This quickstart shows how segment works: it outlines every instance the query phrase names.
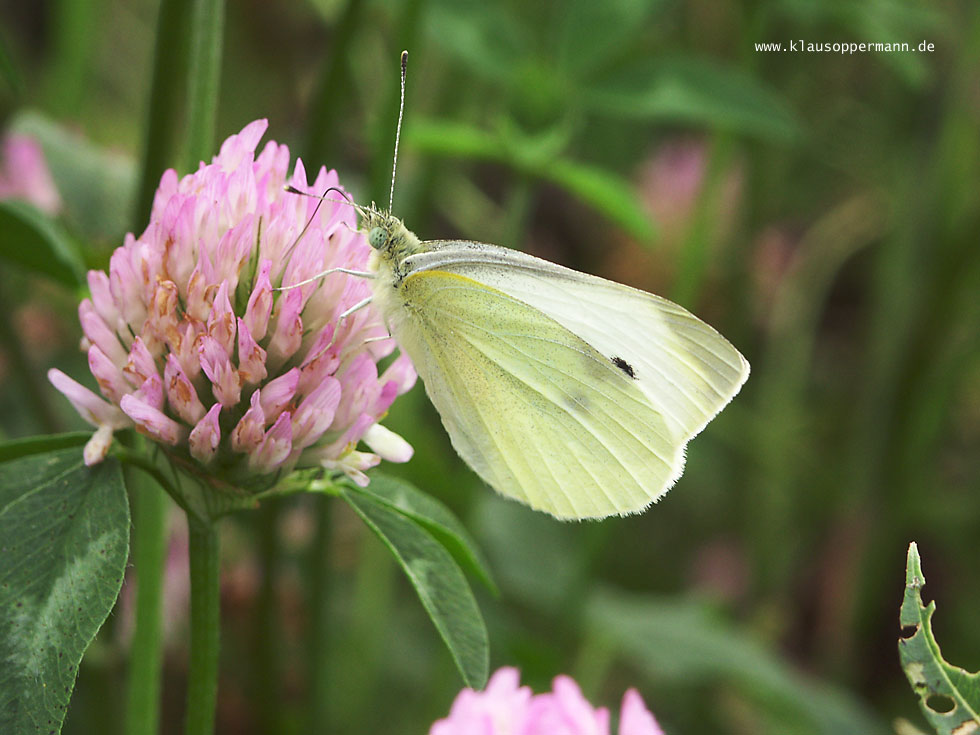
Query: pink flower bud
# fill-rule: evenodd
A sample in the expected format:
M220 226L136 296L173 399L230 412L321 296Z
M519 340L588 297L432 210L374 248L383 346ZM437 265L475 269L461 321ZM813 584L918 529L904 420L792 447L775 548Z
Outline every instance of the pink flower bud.
M140 400L158 411L162 411L164 406L164 396L162 380L159 375L154 374L146 379L134 395Z
M132 424L118 407L104 400L59 370L52 369L47 372L49 380L72 404L75 409L85 421L94 426L107 425L117 429L124 428Z
M269 472L275 469L289 457L292 447L292 428L290 414L283 412L271 428L266 433L258 449L250 454L249 465L252 469L261 472Z
M201 373L201 365L197 341L204 331L204 323L186 318L178 324L176 337L169 345L172 353L176 355L181 367L188 379L193 380Z
M239 372L246 385L253 385L259 383L267 377L266 361L267 353L256 343L243 320L238 318L238 342Z
M97 313L113 331L118 333L125 325L111 294L108 275L103 271L90 270L87 274L87 280L93 304Z
M219 416L222 406L216 402L205 416L192 429L189 436L189 449L192 456L199 461L205 464L210 463L217 451L221 436L219 422Z
M262 409L267 423L276 420L281 412L287 407L292 400L297 390L300 372L298 368L294 368L270 382L262 388L260 397Z
M231 442L234 451L244 453L253 451L261 444L264 437L266 421L261 405L259 391L255 391L252 395L250 408L232 431Z
M102 353L114 364L121 368L127 362L127 355L126 350L119 340L114 331L110 329L96 310L91 300L85 299L79 305L79 317L83 331L90 344L98 346Z
M136 337L131 347L123 372L133 386L139 386L150 377L158 374L156 364L152 356L146 347L141 337Z
M167 361L164 373L164 379L169 404L182 420L188 424L197 424L205 414L205 408L201 402L193 385L187 377L175 355L172 353L167 356Z
M336 409L341 397L341 386L339 381L331 377L326 377L300 404L293 414L292 422L293 426L293 445L299 449L307 446L320 437L332 423Z
M388 367L379 379L382 384L393 382L396 386L398 395L406 393L414 386L417 380L417 374L412 364L410 359L406 353L401 353Z
M186 313L197 321L204 322L208 319L211 307L206 298L206 292L208 284L207 279L203 273L200 264L190 274L187 290Z
M266 258L260 261L255 287L250 295L245 314L244 321L254 340L262 340L266 335L273 304L272 288L270 278L272 261Z
M302 295L299 289L294 289L284 292L277 304L278 314L275 320L275 326L268 350L270 357L276 365L280 365L292 356L299 348L301 343L303 330L303 322L301 317L302 305Z
M135 394L123 395L119 405L123 411L135 424L139 431L156 440L172 446L176 444L186 437L186 429L159 410L147 403Z
M222 281L214 300L207 322L207 333L220 344L228 355L233 354L235 345L236 329L235 315L232 309L228 294L228 281Z
M212 391L215 397L223 406L232 406L240 401L241 381L238 372L232 367L227 353L217 340L204 333L198 340L198 346L201 368L212 384Z
M143 336L152 336L156 339L146 339L147 347L153 355L159 355L162 351L164 344L172 344L177 338L177 308L179 301L179 292L175 283L168 280L158 281L153 291L153 297L147 319L147 329Z
M97 345L92 345L88 351L88 360L90 369L98 384L103 395L111 401L118 403L123 395L132 390L124 378L121 369L114 364Z

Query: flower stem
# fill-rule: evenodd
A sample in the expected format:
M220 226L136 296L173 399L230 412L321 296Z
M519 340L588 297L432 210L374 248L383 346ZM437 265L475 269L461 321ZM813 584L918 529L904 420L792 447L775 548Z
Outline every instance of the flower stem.
M304 158L308 165L330 160L330 156L336 154L334 136L338 121L342 114L342 108L335 100L344 98L347 94L349 72L346 66L361 18L365 0L349 0L336 26L330 48L321 70L315 94L312 99L308 138Z
M191 30L191 39L188 96L187 144L184 169L193 172L201 160L209 160L214 153L215 122L219 94L224 18L224 0L194 0Z
M155 192L164 169L175 164L174 149L180 123L180 102L187 80L188 34L187 21L191 8L191 0L162 0L159 6L150 98L148 104L139 188L134 215L133 232L141 232L149 218Z
M213 735L214 729L218 681L219 641L219 539L216 527L211 523L204 523L188 515L189 537L190 583L190 668L188 677L187 706L185 717L185 735Z
M256 514L258 551L262 568L262 575L256 603L253 659L255 667L253 699L256 712L257 728L260 732L275 733L281 732L280 721L282 706L280 664L279 653L283 648L279 633L281 629L279 618L276 591L276 572L280 559L280 550L277 533L283 505L280 499L274 498L263 504Z
M164 564L166 551L167 509L167 498L159 486L144 474L130 467L126 472L126 483L130 490L134 508L134 522L133 561L137 574L135 624L128 665L127 700L125 731L126 735L156 735L159 731L162 650L161 610Z
M327 655L330 632L330 618L328 608L329 595L332 579L329 558L331 538L333 497L321 496L313 499L317 522L315 536L313 540L309 567L311 623L311 643L309 651L310 703L310 719L308 733L323 733L329 730L329 660Z

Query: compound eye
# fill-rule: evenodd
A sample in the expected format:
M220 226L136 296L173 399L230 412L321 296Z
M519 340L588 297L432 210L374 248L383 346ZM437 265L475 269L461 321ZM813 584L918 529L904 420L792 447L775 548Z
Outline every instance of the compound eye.
M387 240L387 233L382 227L375 227L368 233L368 240L371 247L375 249L379 249L384 246Z

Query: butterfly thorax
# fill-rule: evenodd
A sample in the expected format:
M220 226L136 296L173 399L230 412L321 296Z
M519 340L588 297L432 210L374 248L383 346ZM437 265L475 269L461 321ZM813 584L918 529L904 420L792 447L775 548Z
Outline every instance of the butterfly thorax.
M370 209L363 211L363 230L367 232L369 243L375 252L372 260L376 262L377 267L390 270L394 286L406 275L400 266L407 257L421 251L422 247L417 236L406 228L402 220L388 213Z

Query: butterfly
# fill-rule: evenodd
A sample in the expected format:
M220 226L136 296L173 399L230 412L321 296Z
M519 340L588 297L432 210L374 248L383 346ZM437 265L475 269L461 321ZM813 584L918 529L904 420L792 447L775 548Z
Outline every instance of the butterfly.
M458 455L486 482L502 494L562 519L598 518L640 512L666 492L683 472L686 444L734 397L749 375L749 363L722 335L687 311L666 299L501 246L467 241L422 241L391 213L354 204L373 251L367 272L349 272L372 279L372 305L379 311L398 345L411 359ZM403 101L406 56L402 55L402 97Z

